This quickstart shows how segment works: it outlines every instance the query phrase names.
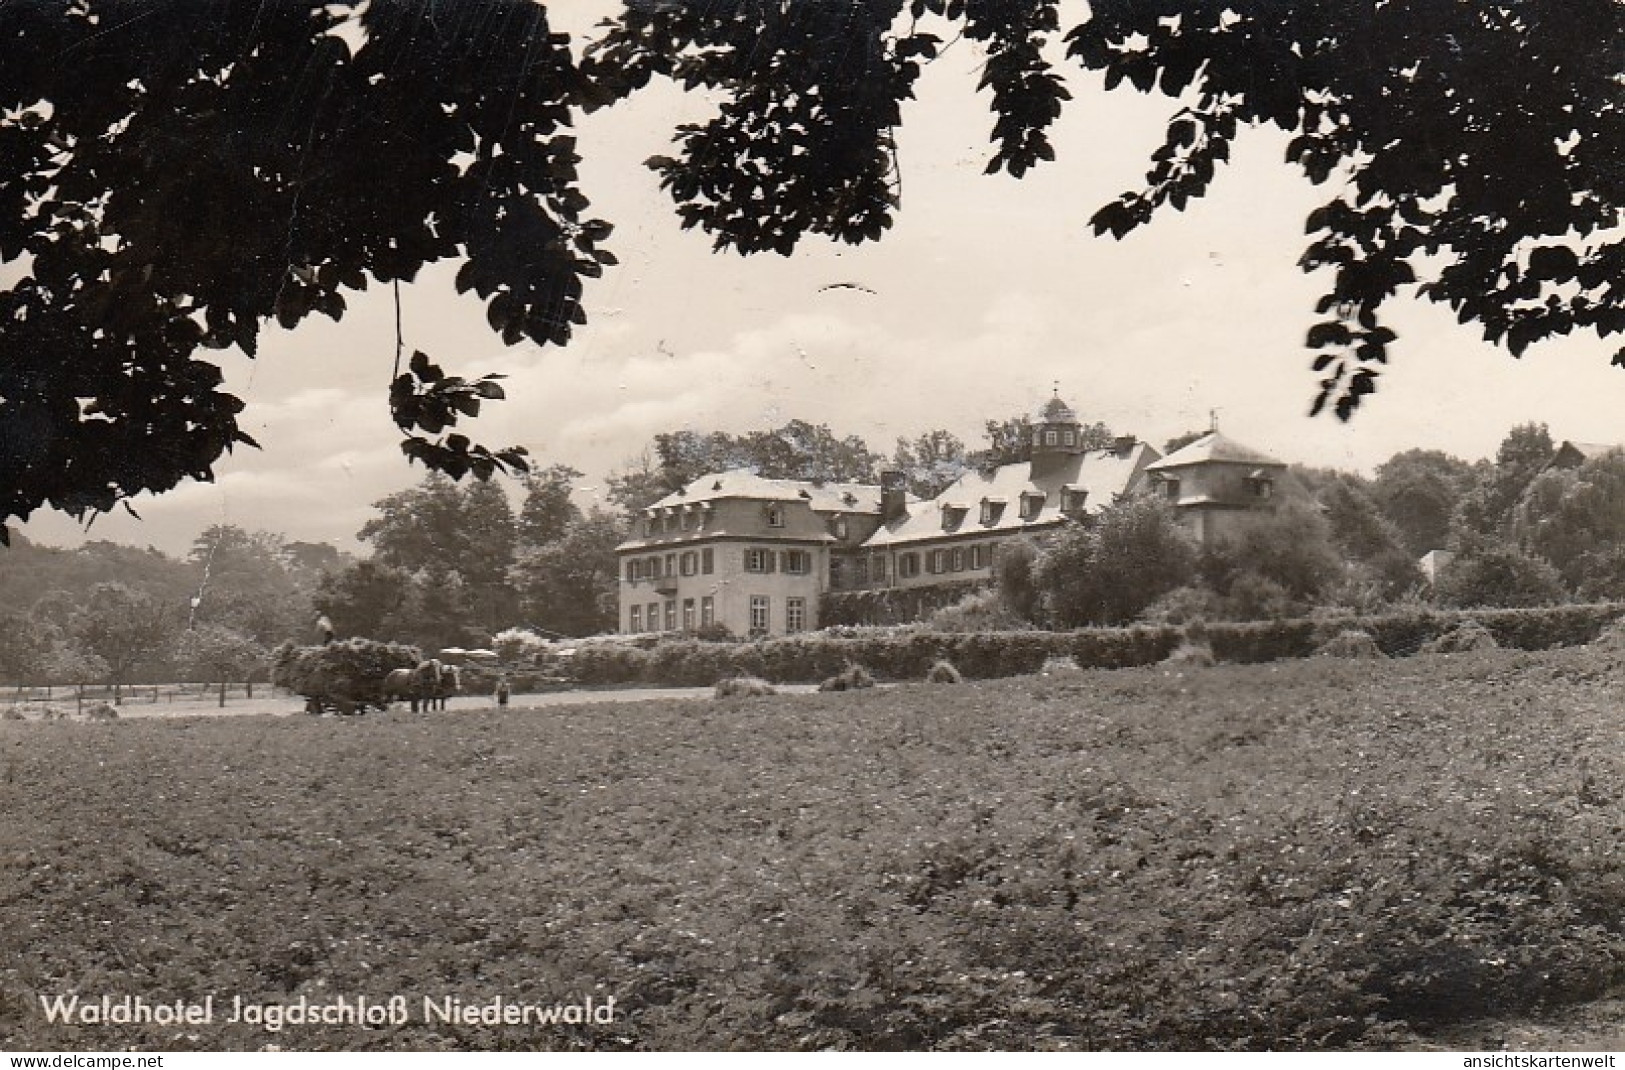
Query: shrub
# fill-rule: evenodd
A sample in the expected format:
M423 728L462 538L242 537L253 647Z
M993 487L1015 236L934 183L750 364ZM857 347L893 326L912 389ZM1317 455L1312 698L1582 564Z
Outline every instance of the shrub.
M106 702L98 702L85 707L83 715L86 720L93 721L108 721L117 720L119 716L114 707Z
M1475 554L1458 556L1442 569L1435 583L1435 595L1441 605L1458 608L1472 608L1485 606L1514 607L1544 606L1562 602L1566 596L1562 581L1556 569L1543 560L1526 555L1514 549L1501 547L1488 549Z
M734 642L740 639L726 625L717 622L702 624L692 632L694 639L703 642Z
M1024 629L1031 626L1028 620L1016 616L1005 603L997 590L984 589L968 593L958 601L931 614L928 624L932 630L947 632L980 632Z
M1211 646L1204 642L1193 642L1187 641L1182 643L1165 658L1164 664L1175 665L1211 666L1215 664L1215 657Z
M731 677L720 681L715 685L715 698L764 696L777 694L776 688L766 681L756 677Z
M1315 656L1369 659L1384 659L1388 656L1383 653L1370 633L1356 629L1346 629L1321 645L1315 652Z
M856 690L875 687L875 679L862 665L850 664L840 673L827 678L820 683L819 690L824 692Z
M560 660L564 673L571 679L582 684L610 684L635 682L645 678L646 669L652 659L648 652L635 646L617 643L595 643L579 646L569 658Z
M1109 506L1089 522L1064 527L1044 549L1032 569L1041 590L1048 618L1065 626L1125 623L1134 619L1158 598L1195 578L1197 550L1184 526L1166 500L1141 496Z
M952 662L940 658L928 669L925 679L930 683L958 684L963 681L961 674Z
M26 719L24 714L14 706L8 708L2 713L0 713L0 720L7 720L18 721Z
M1477 621L1471 618L1458 622L1443 634L1421 645L1420 653L1453 653L1492 649L1498 649L1500 645L1490 631Z

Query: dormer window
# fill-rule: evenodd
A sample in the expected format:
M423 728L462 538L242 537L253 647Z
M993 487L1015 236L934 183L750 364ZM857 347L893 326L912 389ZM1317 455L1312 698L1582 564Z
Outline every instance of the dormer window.
M943 505L942 510L942 527L945 531L954 529L960 526L967 511L966 507L958 505Z
M1069 515L1077 515L1084 511L1088 495L1088 489L1068 486L1062 489L1062 511Z
M785 524L784 510L781 505L769 505L766 511L767 515L767 523L769 527L783 528Z
M654 516L651 514L645 516L644 523L644 533L645 537L651 537L656 534L657 528L657 522Z
M844 540L848 537L849 531L848 519L844 516L839 516L835 518L832 527L833 533L836 538Z
M1272 499L1274 482L1272 474L1260 468L1250 474L1247 481L1255 496L1262 501L1268 501Z
M1036 518L1042 509L1047 499L1045 494L1033 492L1026 492L1021 496L1021 519L1026 520L1031 520Z

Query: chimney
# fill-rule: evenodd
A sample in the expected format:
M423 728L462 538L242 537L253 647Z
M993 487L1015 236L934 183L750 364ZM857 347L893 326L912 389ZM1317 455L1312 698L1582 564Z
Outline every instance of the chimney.
M1113 444L1114 452L1119 459L1128 459L1137 444L1137 439L1134 435L1116 436Z
M882 471L880 479L881 493L881 524L888 524L902 517L906 509L906 478L903 472L895 470Z

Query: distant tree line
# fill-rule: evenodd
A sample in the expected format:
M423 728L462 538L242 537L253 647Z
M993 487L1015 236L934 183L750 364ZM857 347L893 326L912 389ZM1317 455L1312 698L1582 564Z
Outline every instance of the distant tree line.
M486 645L513 627L556 639L615 630L618 570L614 552L636 511L710 470L744 466L775 478L873 482L884 467L902 470L914 495L933 496L966 471L1026 459L1031 427L1021 416L985 423L985 440L976 450L940 428L897 441L890 457L822 425L796 419L775 430L741 434L679 430L657 435L643 453L607 479L607 505L579 506L581 472L562 463L532 470L512 495L499 481L460 485L439 474L377 501L357 535L372 551L362 560L328 546L223 524L202 531L184 558L98 540L68 551L17 540L0 561L0 681L40 683L251 680L276 643L318 641L315 618L325 614L338 634L412 643L425 649ZM1395 454L1371 475L1296 466L1286 477L1294 485L1271 517L1239 538L1203 548L1191 542L1168 504L1148 496L1119 503L1042 541L1004 547L993 587L944 613L974 626L1075 626L1140 620L1265 619L1336 610L1368 612L1419 601L1450 607L1519 606L1625 598L1625 453L1603 453L1574 468L1550 467L1555 448L1546 426L1528 423L1510 430L1493 459L1470 463L1438 451L1411 449ZM1429 550L1449 550L1454 558L1428 583L1417 562ZM1086 442L1102 449L1113 440L1107 426L1087 427ZM1164 444L1168 452L1195 438L1195 432Z

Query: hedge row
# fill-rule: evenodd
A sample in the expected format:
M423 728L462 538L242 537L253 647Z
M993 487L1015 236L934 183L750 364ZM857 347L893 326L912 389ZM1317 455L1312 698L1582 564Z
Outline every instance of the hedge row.
M852 665L862 665L883 680L921 679L937 659L950 661L968 679L1035 673L1051 657L1070 657L1083 668L1118 668L1160 663L1186 638L1182 627L1164 625L1062 632L1025 631L964 633L909 631L838 635L812 633L747 643L714 643L673 637L646 648L607 642L579 648L571 660L571 673L580 684L648 683L707 687L729 676L756 676L779 683L816 683ZM1625 603L1525 609L1460 611L1420 611L1377 617L1343 617L1206 625L1206 637L1218 661L1246 663L1307 656L1344 630L1360 630L1371 634L1384 654L1403 657L1417 653L1424 644L1470 619L1488 628L1501 646L1533 650L1591 642L1607 624L1625 615Z
M819 627L859 625L890 625L911 623L927 618L937 610L956 603L967 595L988 585L986 580L967 580L913 587L831 592L821 596L819 606Z

